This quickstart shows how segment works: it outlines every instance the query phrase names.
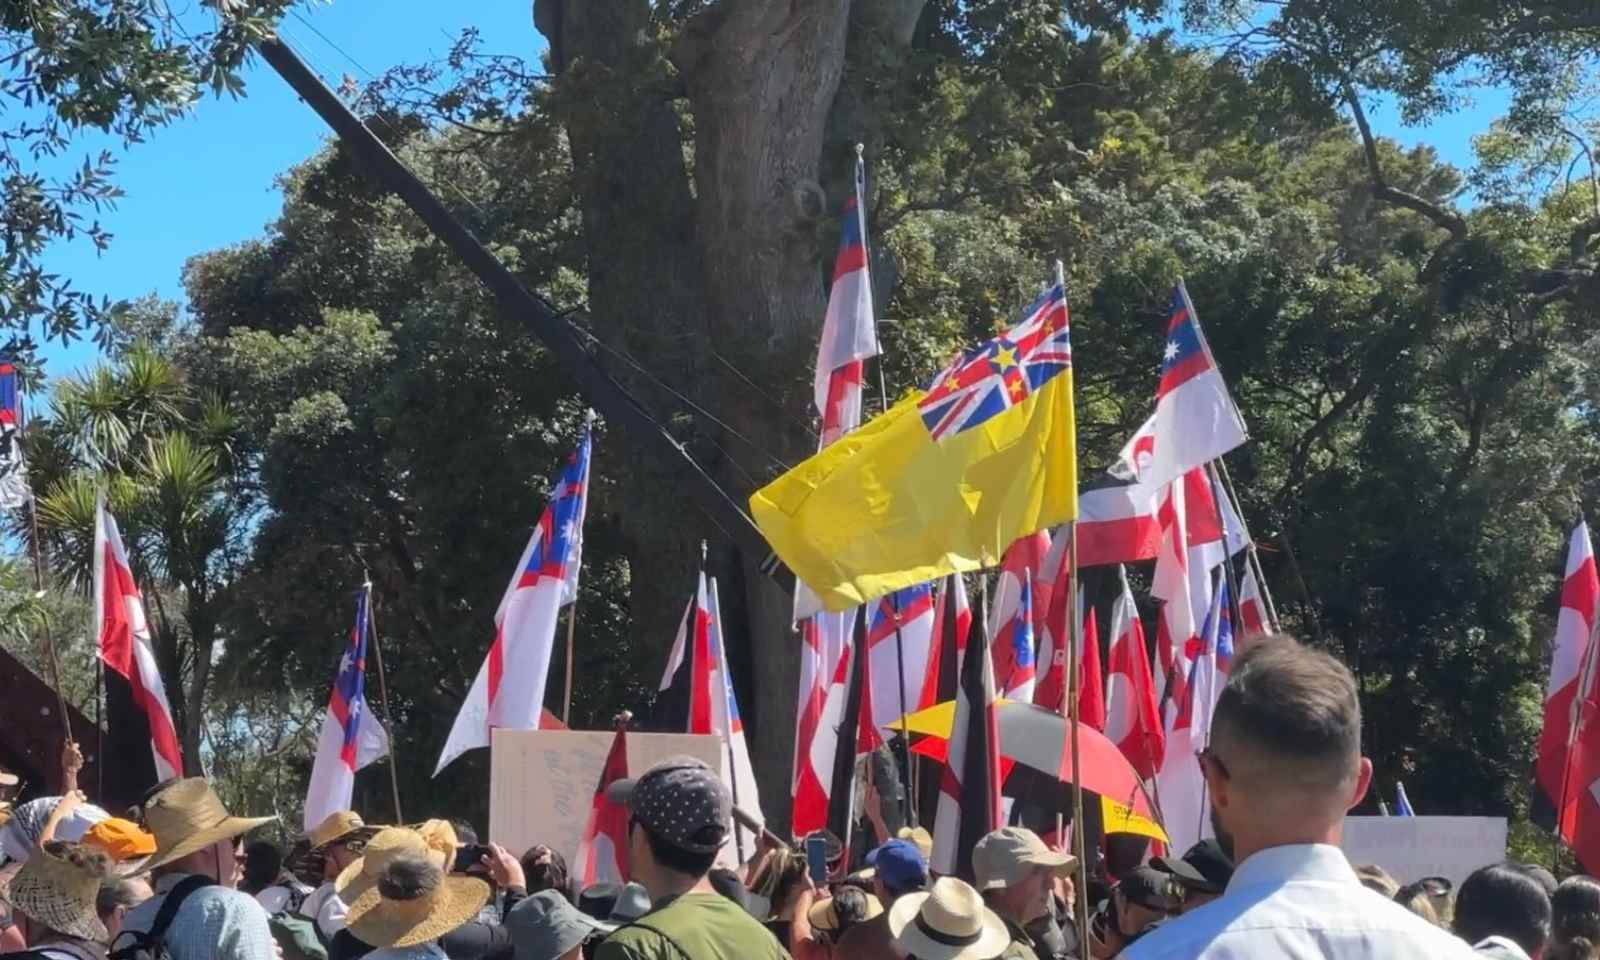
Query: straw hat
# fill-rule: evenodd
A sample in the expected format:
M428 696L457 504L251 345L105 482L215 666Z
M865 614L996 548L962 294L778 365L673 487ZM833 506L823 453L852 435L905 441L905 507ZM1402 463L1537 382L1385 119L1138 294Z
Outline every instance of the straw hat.
M51 841L22 867L10 885L9 898L15 909L55 931L89 941L103 941L108 934L96 913L96 899L100 884L111 872L111 861L101 851L76 843Z
M336 893L344 903L351 905L375 889L384 871L391 863L405 859L422 859L443 871L447 871L453 859L457 843L454 828L445 820L430 820L417 828L389 827L381 829L366 843L362 856L343 870L335 882Z
M813 928L827 932L837 932L841 925L834 896L829 896L815 901L808 912L808 920ZM863 892L866 908L865 915L861 918L861 922L872 920L883 914L884 909L880 900L873 894Z
M306 882L314 885L322 882L328 852L336 844L364 844L383 828L377 826L367 825L357 813L347 810L341 810L330 814L307 834L308 848L297 856L293 857L287 865L289 871Z
M199 778L180 779L150 799L144 807L145 828L156 837L157 851L147 866L154 869L204 849L220 841L234 838L273 821L275 817L244 818L231 816L206 780Z
M922 960L985 960L998 956L1012 940L1003 920L985 905L981 896L973 887L955 877L943 877L936 881L929 892L902 895L889 909L889 930L901 955L912 955Z
M350 869L341 874L338 892L349 906L346 922L351 934L374 947L407 947L435 940L475 917L487 902L491 891L487 883L474 877L447 875L417 831L389 827L374 837L359 865L360 872L349 885L343 882Z

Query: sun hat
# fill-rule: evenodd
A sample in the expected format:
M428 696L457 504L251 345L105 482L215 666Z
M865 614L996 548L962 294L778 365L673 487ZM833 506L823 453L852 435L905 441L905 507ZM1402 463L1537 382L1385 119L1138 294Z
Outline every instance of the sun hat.
M489 884L474 877L448 874L430 858L419 839L407 852L385 857L370 886L348 903L347 930L359 940L376 948L413 946L438 939L476 917L490 898Z
M1020 881L1035 867L1049 867L1059 876L1068 875L1077 865L1077 857L1050 849L1036 833L1023 827L1004 827L986 834L975 846L972 855L973 869L979 890L1004 888Z
M1234 865L1215 839L1208 839L1195 844L1179 859L1156 857L1151 859L1150 866L1157 870L1171 875L1186 889L1203 893L1221 893L1226 887L1234 871Z
M443 870L446 865L446 860L431 848L423 834L418 830L402 827L391 827L381 830L368 841L361 857L346 867L335 880L335 892L346 904L350 904L375 888L381 876L390 863L407 858L424 860Z
M101 851L73 842L51 841L21 868L10 884L9 899L14 908L51 930L90 941L104 941L107 933L96 912L96 899L101 882L111 875L111 860Z
M286 867L301 880L310 883L322 883L328 851L337 844L344 843L354 846L364 843L383 828L366 824L358 814L349 810L340 810L330 814L305 836L310 846L289 860Z
M936 881L928 892L908 894L898 898L888 912L889 931L899 952L925 960L986 960L999 956L1012 939L1002 919L985 905L981 896L973 887L954 877L943 877Z
M149 869L155 869L208 847L220 841L235 838L273 821L275 817L244 818L230 815L209 783L203 778L179 779L150 798L143 808L144 826L157 840L157 851L147 865Z
M607 799L627 805L633 818L657 837L676 848L692 853L715 853L726 843L732 811L731 793L716 772L700 760L685 756L664 759L635 779L624 779L613 782L607 789Z
M814 929L832 933L838 931L841 925L835 903L835 897L830 896L815 901L808 912L808 920ZM880 900L871 893L863 893L866 904L866 912L860 922L871 921L885 912Z
M516 957L543 960L561 957L597 932L608 932L615 929L614 925L602 924L573 906L556 891L546 890L531 895L519 902L506 916L504 926L509 930Z
M886 842L867 854L865 862L892 892L899 893L926 887L928 878L928 865L918 848L909 840L895 839Z
M103 852L114 862L121 864L143 860L153 855L158 848L155 837L130 820L112 817L94 824L83 834L82 842Z
M917 848L926 862L931 857L933 844L931 835L927 829L921 826L901 827L896 834L896 838L902 840L910 842Z

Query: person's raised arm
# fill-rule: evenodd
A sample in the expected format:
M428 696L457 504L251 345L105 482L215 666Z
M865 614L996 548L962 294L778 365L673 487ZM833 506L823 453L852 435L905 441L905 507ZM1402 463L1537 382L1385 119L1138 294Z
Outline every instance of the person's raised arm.
M62 784L61 791L63 795L70 794L79 790L78 776L84 764L84 757L78 744L73 739L68 739L64 742L61 757L61 778Z
M53 840L59 824L81 806L86 801L82 793L74 789L61 797L44 822L36 846L41 849L48 842Z

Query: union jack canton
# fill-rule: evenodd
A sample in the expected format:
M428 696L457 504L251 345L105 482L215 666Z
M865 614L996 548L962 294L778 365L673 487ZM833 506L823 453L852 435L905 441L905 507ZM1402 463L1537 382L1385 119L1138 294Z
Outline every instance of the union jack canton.
M919 412L934 442L977 426L1017 406L1054 377L1071 368L1070 324L1063 285L1056 284L1039 297L1024 313L1022 321L1002 335L970 351L935 378L932 386L918 404Z

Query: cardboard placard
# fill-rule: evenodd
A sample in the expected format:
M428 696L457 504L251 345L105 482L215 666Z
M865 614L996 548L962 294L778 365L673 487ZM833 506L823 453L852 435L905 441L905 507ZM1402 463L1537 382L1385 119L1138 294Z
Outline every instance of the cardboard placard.
M495 729L491 736L491 769L490 839L519 856L530 847L542 844L560 852L573 864L603 767L615 735L613 731L527 730ZM694 757L721 771L723 764L720 738L706 735L634 733L627 734L628 771L635 776L661 760L678 754Z
M1457 886L1477 868L1505 860L1507 837L1506 818L1429 816L1407 817L1350 816L1345 819L1341 847L1354 865L1374 863L1384 868L1403 885L1430 876L1446 877Z

